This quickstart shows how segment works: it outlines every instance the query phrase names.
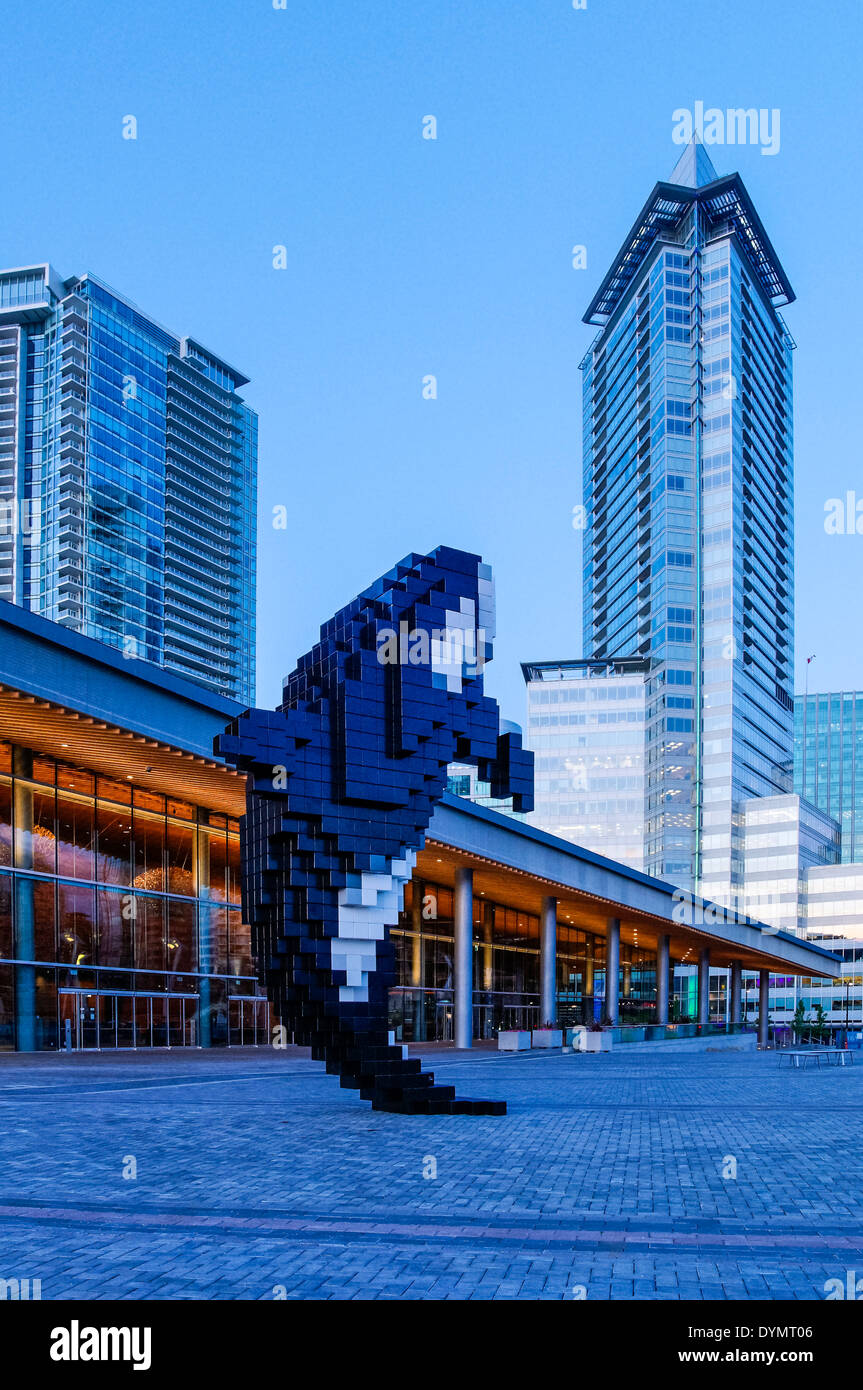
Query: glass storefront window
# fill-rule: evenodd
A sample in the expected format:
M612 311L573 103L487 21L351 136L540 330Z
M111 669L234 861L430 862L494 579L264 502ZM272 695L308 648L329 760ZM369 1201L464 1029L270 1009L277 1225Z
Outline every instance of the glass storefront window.
M11 783L0 782L0 866L7 866L12 864L12 790Z
M164 863L165 843L165 823L161 817L136 810L133 817L134 837L134 871L133 884L137 888L153 892L163 892L165 887Z
M203 973L226 974L228 969L227 920L227 911L220 907L212 907L202 904L199 909L199 929L200 935L199 968Z
M139 969L162 971L166 970L165 911L166 904L163 899L147 896L136 896L135 903L134 934L135 940L135 966Z
M12 799L14 823L14 864L21 869L29 869L52 874L56 872L56 859L55 794L21 779L16 779Z
M224 831L211 832L201 827L197 832L207 845L209 868L209 898L218 902L225 902L227 898L227 863L226 840Z
M13 953L12 920L12 881L10 876L6 874L0 874L0 958L10 958Z
M229 833L227 843L227 867L228 881L227 896L230 903L239 904L241 900L241 868L240 843L238 835Z
M55 802L54 793L34 790L32 797L32 833L28 836L25 830L21 829L21 838L29 841L29 863L25 866L39 872L53 874L57 872L56 862L57 836L55 820Z
M100 965L132 966L133 961L133 923L136 901L132 895L109 889L99 889L97 895L98 923L98 961Z
M229 945L229 973L236 975L250 975L254 974L251 952L250 931L248 924L242 922L240 913L233 911L228 913Z
M56 983L56 972L52 970L36 972L36 999L35 1004L37 1039L38 1047L43 1050L56 1049L58 1045L58 999Z
M228 1017L226 981L215 979L209 982L208 1002L201 1008L199 1026L208 1030L211 1046L224 1046L228 1040Z
M26 1034L27 1046L53 1047L210 1046L234 1041L267 1043L269 1004L257 1000L249 929L226 903L240 899L239 824L224 815L135 786L127 779L103 777L0 741L0 1048L16 1046L14 961L30 962L37 1003ZM202 887L210 881L212 902L196 900L199 850ZM238 999L229 1029L227 994Z
M14 1031L14 979L12 966L0 964L0 1051L6 1051L14 1049L15 1044Z
M97 842L97 877L102 882L127 886L131 883L131 815L128 810L98 802L96 816Z
M51 961L57 959L55 908L55 886L53 882L42 881L19 875L15 880L13 894L13 911L14 915L13 948L14 954L18 959Z
M167 955L169 971L195 970L197 966L196 931L196 910L193 903L168 901L168 926Z
M94 890L87 886L62 883L58 884L58 960L75 965L95 963L96 934L95 929L95 903Z
M423 976L426 986L430 988L449 990L453 989L453 942L451 938L423 935Z
M193 896L196 892L195 863L196 830L192 826L168 820L167 825L167 888L170 893Z
M91 801L57 791L57 871L60 877L93 880L95 867L95 838L94 807Z

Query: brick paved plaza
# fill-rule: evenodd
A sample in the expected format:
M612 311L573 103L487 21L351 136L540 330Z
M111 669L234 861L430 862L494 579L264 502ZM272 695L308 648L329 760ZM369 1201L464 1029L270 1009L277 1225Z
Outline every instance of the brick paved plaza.
M506 1118L408 1117L375 1113L297 1050L56 1057L7 1056L0 1067L1 1278L42 1278L42 1299L440 1299L541 1298L732 1299L822 1299L825 1280L863 1269L863 1068L779 1071L776 1054L705 1054L517 1055L436 1053L433 1064L440 1080L457 1082L460 1094L507 1099Z

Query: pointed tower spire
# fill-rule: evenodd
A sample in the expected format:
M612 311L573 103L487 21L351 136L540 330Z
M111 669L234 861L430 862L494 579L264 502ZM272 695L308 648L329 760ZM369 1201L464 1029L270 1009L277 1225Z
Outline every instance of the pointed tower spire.
M714 181L719 177L707 153L700 135L696 129L683 151L669 178L668 182L691 188L701 187Z

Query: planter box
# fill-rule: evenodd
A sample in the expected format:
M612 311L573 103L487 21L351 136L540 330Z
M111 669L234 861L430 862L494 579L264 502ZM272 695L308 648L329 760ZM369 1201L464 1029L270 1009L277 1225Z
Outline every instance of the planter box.
M531 1034L532 1040L532 1046L535 1048L558 1048L563 1046L563 1031L555 1028L549 1029L534 1029Z
M498 1037L498 1050L507 1051L531 1050L531 1033L527 1031L508 1030L499 1032Z
M585 1052L607 1052L611 1050L612 1042L612 1035L611 1030L604 1030L600 1032L592 1032L583 1027L576 1027L568 1031L568 1042L574 1051Z

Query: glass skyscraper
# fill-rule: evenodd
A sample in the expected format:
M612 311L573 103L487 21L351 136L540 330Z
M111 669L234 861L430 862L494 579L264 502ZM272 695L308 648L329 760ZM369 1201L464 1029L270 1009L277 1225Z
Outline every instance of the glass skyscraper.
M584 649L594 661L636 657L649 662L645 718L645 871L733 905L743 890L743 801L790 792L792 763L793 539L792 339L777 309L795 296L739 175L718 176L699 140L686 147L669 181L656 185L589 306L584 320L601 328L582 364L584 428Z
M245 704L254 700L257 417L237 393L248 379L189 337L180 340L92 275L62 280L48 264L0 272L0 596L80 633L120 648L126 656L153 662Z
M796 697L794 731L794 783L796 791L838 821L841 831L841 863L863 863L863 692L811 693Z

